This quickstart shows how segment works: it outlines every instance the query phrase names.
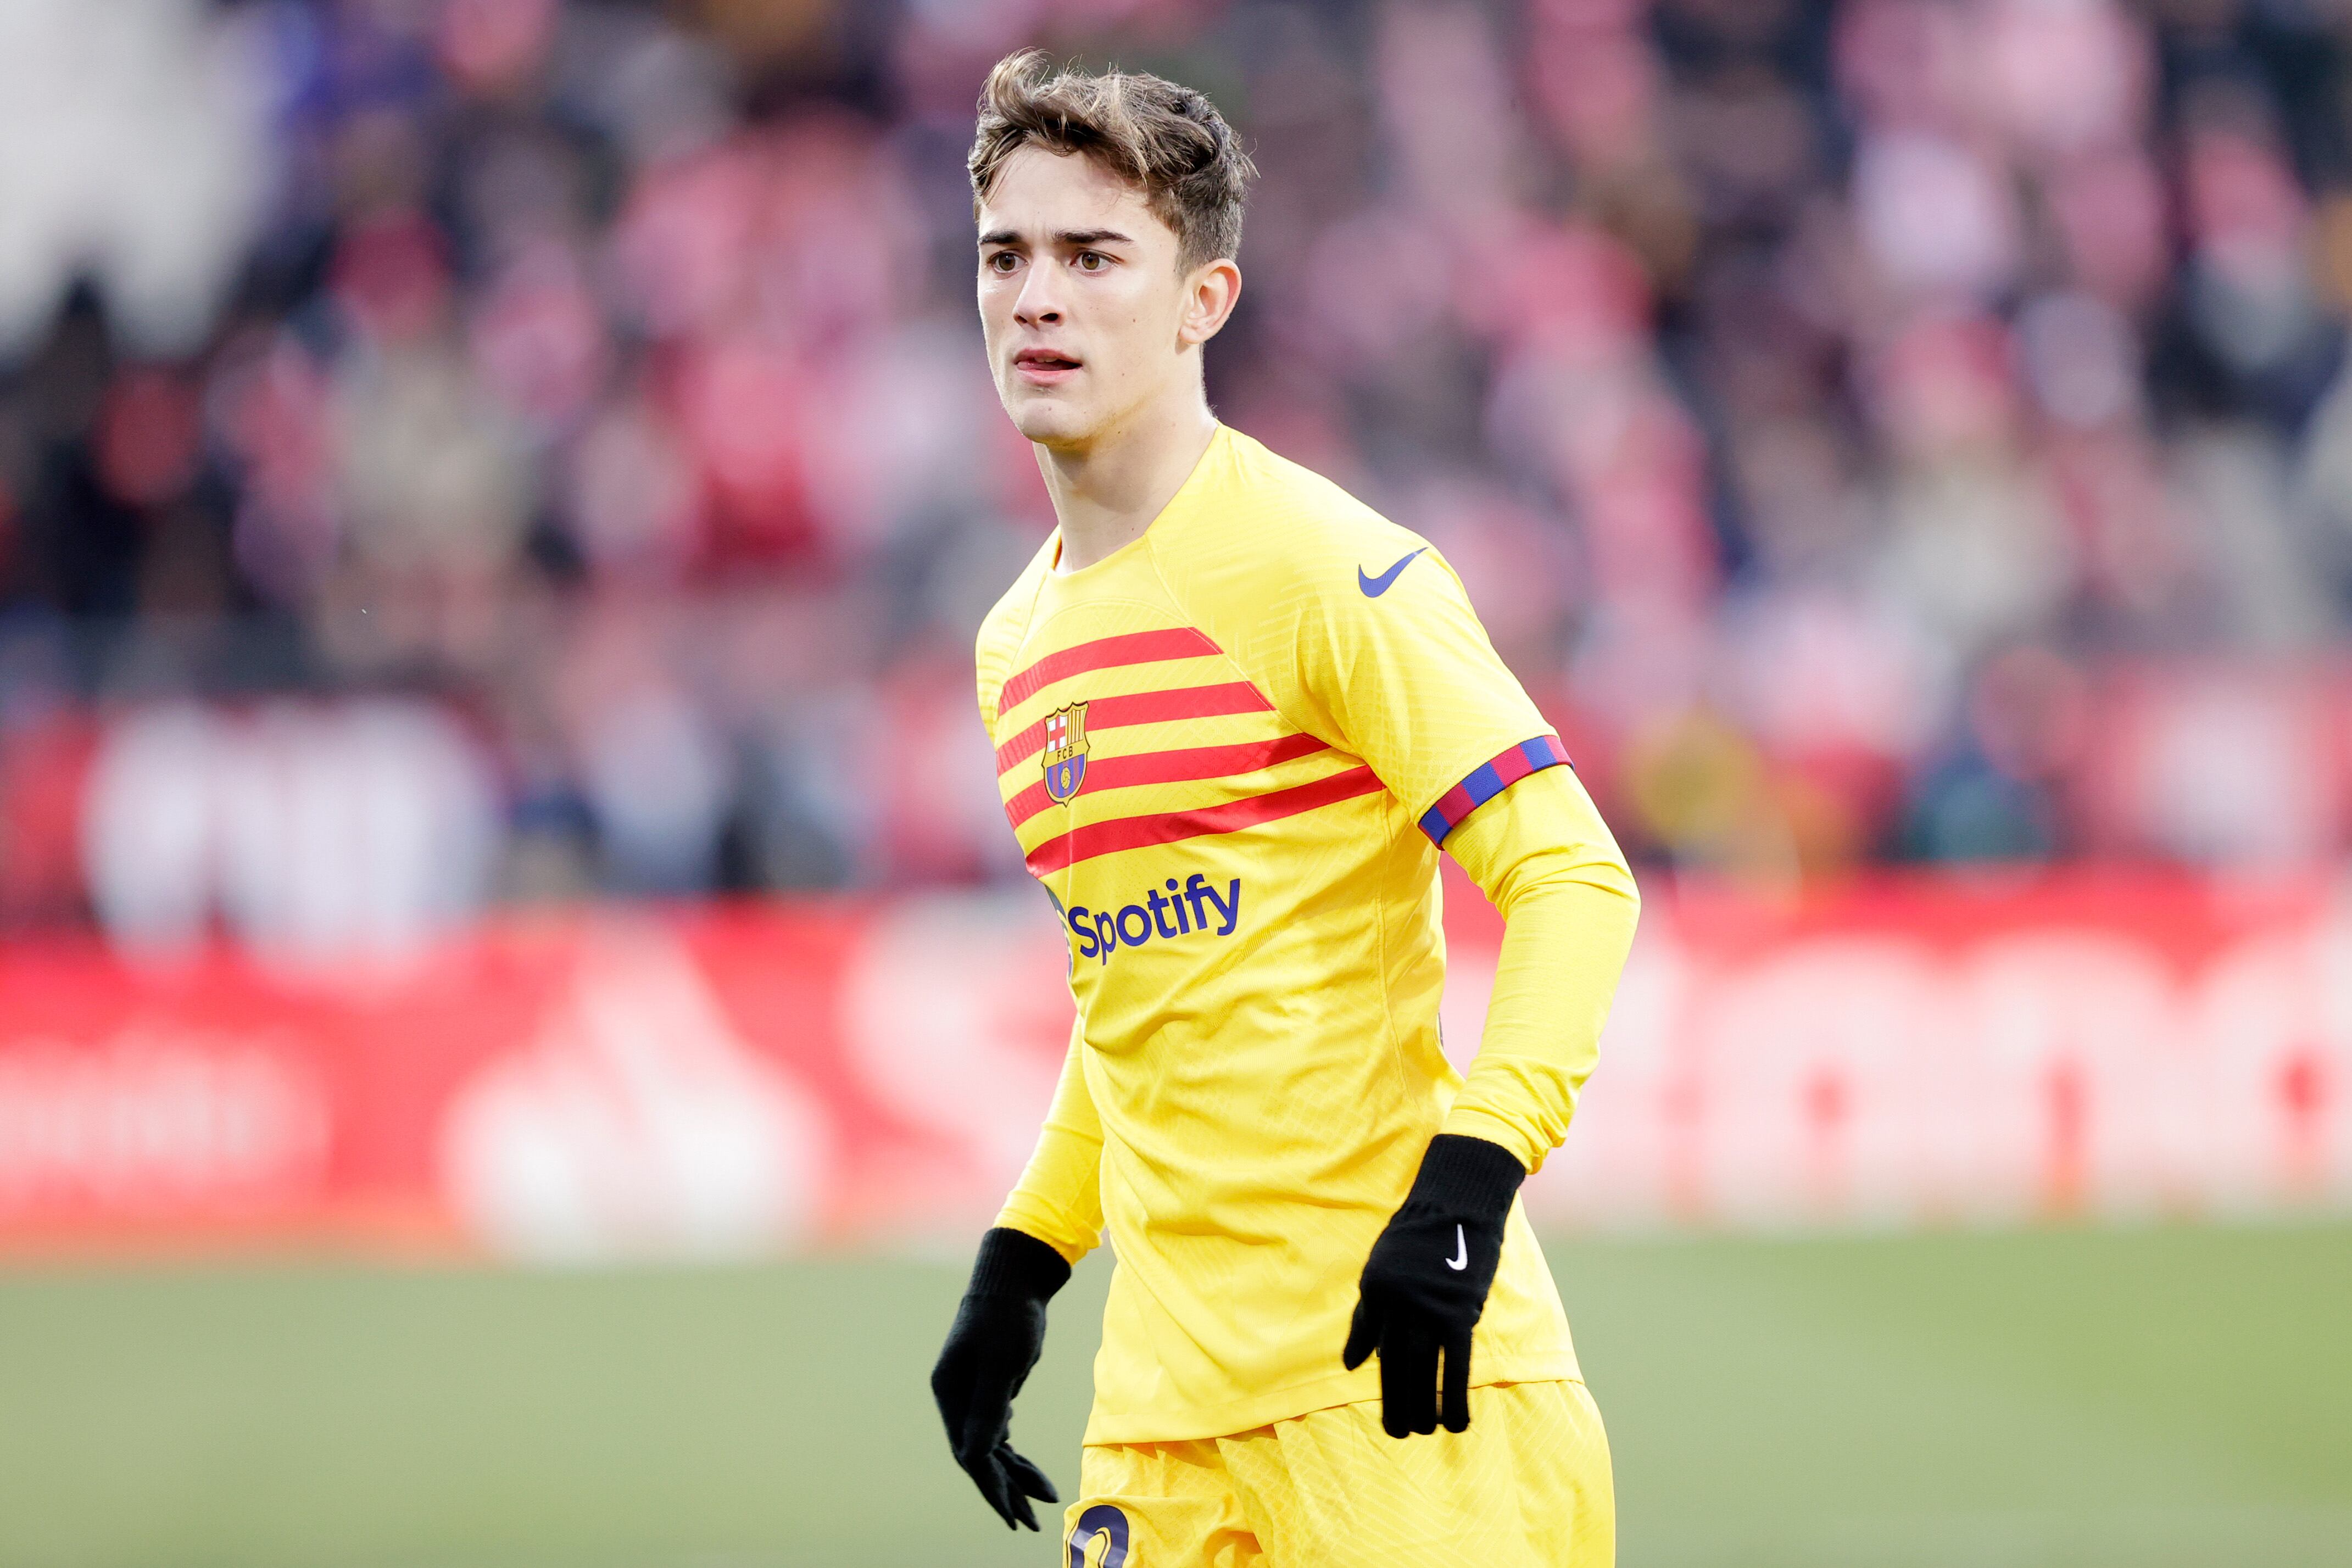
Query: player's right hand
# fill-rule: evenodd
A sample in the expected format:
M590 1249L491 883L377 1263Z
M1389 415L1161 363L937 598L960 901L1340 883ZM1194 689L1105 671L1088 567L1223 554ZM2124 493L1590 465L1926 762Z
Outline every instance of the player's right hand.
M1041 1354L1046 1325L1046 1301L1070 1278L1071 1267L1053 1247L1019 1230L999 1227L985 1235L967 1289L930 1380L956 1459L1010 1528L1040 1529L1029 1499L1058 1503L1058 1494L1046 1476L1008 1443L1012 1403Z

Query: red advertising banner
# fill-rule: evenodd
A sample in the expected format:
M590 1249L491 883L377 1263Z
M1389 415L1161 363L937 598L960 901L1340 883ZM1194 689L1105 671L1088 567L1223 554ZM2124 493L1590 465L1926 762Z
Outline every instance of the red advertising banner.
M1067 1035L1066 955L1044 902L1017 895L516 915L395 962L277 968L226 948L163 967L131 965L92 943L16 943L0 950L0 1248L182 1247L257 1239L475 1250L527 1260L752 1255L814 1248L919 1245L983 1225L1025 1156ZM2321 879L2249 883L2080 873L2013 881L1888 880L1772 904L1727 892L1654 893L1602 1056L1569 1142L1528 1187L1538 1217L1558 1227L2003 1224L2070 1212L2118 1217L2265 1212L2352 1202L2352 919ZM1447 1040L1474 1051L1500 925L1472 889L1452 886Z
M1689 894L1650 909L1572 1137L1531 1186L1530 1202L1555 1223L1624 1226L1672 1221L1737 1227L1986 1224L2076 1215L2133 1219L2282 1211L2352 1201L2352 916L2322 878L2241 883L2165 874L2080 872L2035 879L1885 880L1777 907L1723 894Z

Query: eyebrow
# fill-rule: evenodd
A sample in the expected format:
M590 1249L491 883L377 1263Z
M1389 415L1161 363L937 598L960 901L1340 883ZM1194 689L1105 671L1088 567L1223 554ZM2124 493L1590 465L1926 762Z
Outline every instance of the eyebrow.
M1115 243L1134 244L1132 236L1118 231L1105 229L1057 230L1051 237L1055 244L1066 246L1087 246ZM981 235L977 244L982 246L1016 244L1023 240L1019 232L1008 229L997 229Z

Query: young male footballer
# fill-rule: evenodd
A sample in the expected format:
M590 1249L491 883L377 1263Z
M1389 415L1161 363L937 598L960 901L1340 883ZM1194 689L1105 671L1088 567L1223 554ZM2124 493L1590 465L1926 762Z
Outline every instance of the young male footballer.
M1107 1228L1118 1249L1076 1502L1065 1514L1070 1568L1556 1568L1612 1563L1615 1529L1608 1446L1517 1187L1565 1134L1636 922L1637 895L1623 859L1542 717L1493 650L1452 568L1427 542L1215 419L1203 394L1202 350L1234 309L1248 158L1202 96L1149 75L1057 73L1034 50L1001 62L986 82L971 162L984 343L1005 412L1034 444L1060 525L986 620L977 643L979 697L1013 831L1066 925L1077 1022L1036 1151L986 1239L931 1382L958 1459L1010 1526L1056 1491L1007 1441L1011 1402L1041 1351L1048 1300ZM1507 931L1481 1048L1465 1079L1440 1043L1440 850L1452 853L1506 915Z

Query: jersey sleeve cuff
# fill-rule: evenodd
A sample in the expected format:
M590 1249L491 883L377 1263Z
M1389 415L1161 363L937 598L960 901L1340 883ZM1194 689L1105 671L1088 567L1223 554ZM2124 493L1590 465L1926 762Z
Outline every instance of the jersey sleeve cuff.
M996 1227L984 1236L974 1264L967 1292L971 1296L1009 1295L1047 1301L1069 1280L1074 1265L1049 1243L1014 1228Z
M1570 760L1557 736L1548 733L1507 748L1475 768L1443 796L1420 817L1419 826L1441 848L1448 835L1479 807L1527 776L1551 767L1568 765Z
M1059 1221L1059 1217L1045 1215L1034 1206L1022 1202L1018 1197L1007 1202L993 1222L993 1228L1017 1231L1053 1249L1067 1263L1074 1266L1099 1244L1099 1233L1085 1234L1081 1228Z
M1441 1125L1440 1133L1478 1138L1498 1145L1509 1152L1530 1175L1540 1168L1549 1148L1535 1148L1527 1134L1513 1124L1486 1112L1467 1106L1451 1109Z

